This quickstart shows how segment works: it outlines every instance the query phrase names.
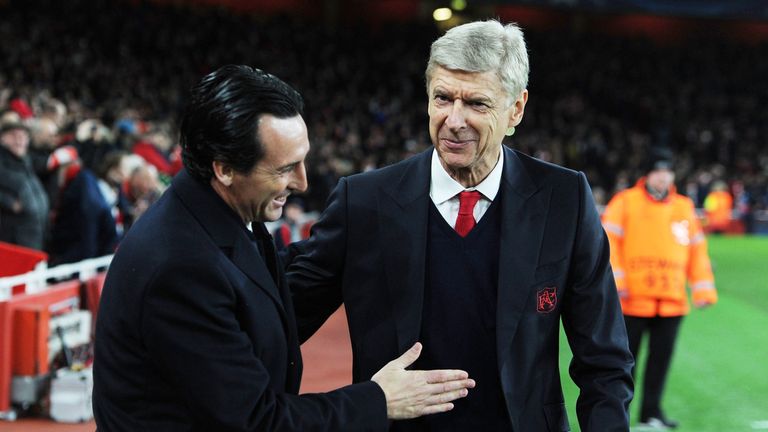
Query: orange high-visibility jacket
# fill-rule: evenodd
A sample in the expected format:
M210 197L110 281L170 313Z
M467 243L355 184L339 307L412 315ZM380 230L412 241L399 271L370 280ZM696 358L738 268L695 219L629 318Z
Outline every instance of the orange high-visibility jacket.
M654 200L645 189L645 178L641 178L635 186L619 193L608 203L602 218L611 248L611 262L625 315L642 317L686 315L690 309L686 292L686 280L692 293L694 302L716 303L717 297L705 236L696 217L693 202L688 198L678 194L673 188L667 198L661 201Z
M704 207L707 218L707 226L712 229L727 229L730 225L733 202L732 198L729 192L725 191L712 191L707 196L704 202Z

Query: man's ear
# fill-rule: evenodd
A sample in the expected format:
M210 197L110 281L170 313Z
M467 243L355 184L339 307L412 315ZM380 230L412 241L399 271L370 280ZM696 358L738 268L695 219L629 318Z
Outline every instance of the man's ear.
M232 185L234 175L234 171L232 167L220 161L213 161L212 166L215 180L222 184L224 186L228 187Z
M509 114L509 125L513 127L519 125L522 120L524 113L525 106L527 102L528 98L528 91L526 88L521 94L514 102Z

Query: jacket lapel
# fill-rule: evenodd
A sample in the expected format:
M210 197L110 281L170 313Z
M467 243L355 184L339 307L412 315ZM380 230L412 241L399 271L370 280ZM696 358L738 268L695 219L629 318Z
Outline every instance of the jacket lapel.
M286 322L285 315L286 312L276 284L272 277L270 272L266 265L265 259L259 253L257 247L245 234L236 238L231 257L231 259L235 266L245 274L272 298L277 305L284 322Z
M497 351L499 370L503 371L518 323L525 308L531 300L531 289L541 247L550 195L547 190L540 190L529 174L516 153L504 146L505 156L504 170L501 187L503 220L501 226L501 236L499 266L499 279L497 305Z
M275 302L284 322L287 322L285 310L276 285L268 269L255 244L250 240L241 220L237 216L212 189L211 187L192 178L186 171L182 170L173 180L173 189L189 211L206 231L217 246L223 250L231 250L229 256L233 264L240 270L271 298Z
M286 375L285 390L292 393L298 393L302 372L302 363L293 308L279 264L277 270L277 277L281 282L281 288L276 284L267 266L265 257L261 256L257 246L246 231L242 221L209 186L194 179L183 169L174 179L172 188L185 206L210 236L212 240L240 271L245 275L272 300L280 316L288 341L288 359L290 366ZM262 235L268 236L263 224L255 224L252 229ZM274 248L266 247L264 253L273 255L276 264L278 263Z
M425 279L426 247L426 239L429 205L430 162L433 151L429 150L417 156L405 167L400 178L396 183L382 186L382 193L378 195L379 225L382 235L383 257L393 316L396 328L400 352L404 351L419 339Z

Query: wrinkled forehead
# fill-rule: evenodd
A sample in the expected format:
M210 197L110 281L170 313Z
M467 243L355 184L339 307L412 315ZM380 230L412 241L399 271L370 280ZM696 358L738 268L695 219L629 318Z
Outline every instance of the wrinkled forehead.
M434 70L428 83L428 90L431 94L437 89L452 91L469 91L489 93L495 96L506 93L501 81L496 73L491 71L478 72L448 69L443 67L439 67Z

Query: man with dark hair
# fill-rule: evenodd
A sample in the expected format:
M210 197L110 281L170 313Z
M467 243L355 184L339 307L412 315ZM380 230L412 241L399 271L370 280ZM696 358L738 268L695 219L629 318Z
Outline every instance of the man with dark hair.
M301 329L313 329L344 302L350 328L354 363L353 381L367 380L388 358L418 340L424 342L424 352L416 366L426 368L452 366L467 370L479 385L450 412L392 424L395 431L569 431L559 372L560 319L574 355L570 371L581 392L576 409L583 432L628 431L628 405L632 397L631 356L609 261L608 245L584 174L546 163L505 147L501 141L521 123L527 99L528 57L522 31L516 25L484 20L455 27L433 43L426 72L429 130L435 148L393 166L341 179L307 243L296 248L304 253L295 259L288 273Z
M452 400L465 396L474 383L463 370L405 371L418 357L421 347L418 343L384 366L368 381L323 394L298 395L302 365L293 307L271 238L262 222L278 220L288 195L307 188L304 160L310 146L299 94L275 76L244 66L226 66L208 75L192 90L192 99L180 125L185 167L159 201L142 216L124 239L111 264L103 292L96 331L93 404L97 426L104 431L304 431L387 430L388 419L409 418L452 409Z

